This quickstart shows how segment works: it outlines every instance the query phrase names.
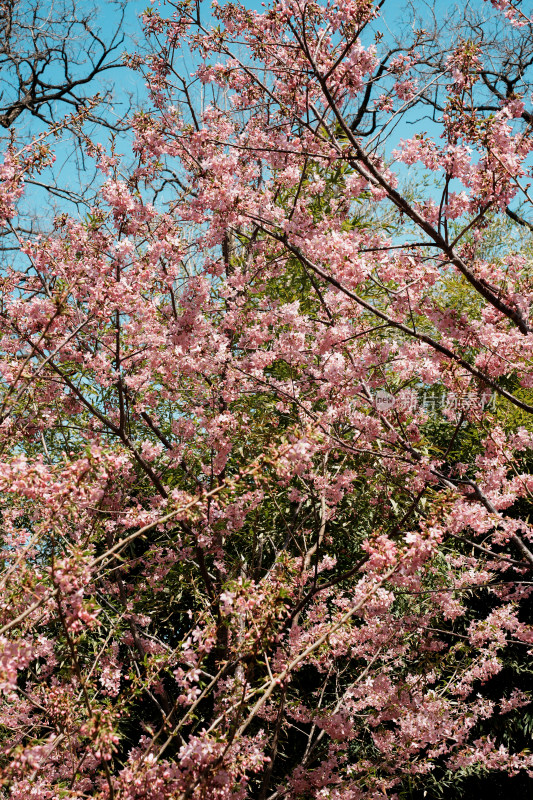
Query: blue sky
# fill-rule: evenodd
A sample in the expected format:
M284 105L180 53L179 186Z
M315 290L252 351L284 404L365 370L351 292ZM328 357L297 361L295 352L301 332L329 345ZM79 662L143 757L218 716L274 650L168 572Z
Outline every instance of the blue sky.
M114 95L115 111L119 118L122 114L128 101L129 93L142 102L146 100L146 90L142 77L125 68L117 68L106 72L101 81L97 79L88 91L88 95L101 91L103 87L111 87ZM59 176L61 184L74 188L88 179L90 173L80 174L78 165L72 156L72 147L65 138L52 143L58 159L54 170ZM124 30L125 37L124 50L134 51L143 38L142 27L139 17L150 4L145 0L131 0L127 3ZM96 6L97 21L101 24L105 34L112 35L118 23L117 11L112 2L103 2ZM388 0L384 9L385 22L389 29L391 37L405 15L407 4L400 5L393 0ZM53 203L49 196L40 191L32 191L31 208L43 219L49 219L53 214ZM405 122L397 129L394 138L394 146L399 138L411 136L418 129L423 129L431 133L436 129L428 118L420 121L414 121L414 127L410 128ZM443 17L452 10L453 5L442 0L438 0L433 7L438 16ZM129 138L126 133L119 140L118 151L127 152L129 145ZM262 10L261 0L248 0L246 4L251 9ZM475 0L476 7L490 9L490 4L485 5L482 0ZM108 135L105 130L97 134L100 141L105 142ZM431 8L424 1L416 3L420 10ZM206 13L211 3L203 2ZM81 1L80 9L83 10L85 0ZM160 5L164 14L164 4Z

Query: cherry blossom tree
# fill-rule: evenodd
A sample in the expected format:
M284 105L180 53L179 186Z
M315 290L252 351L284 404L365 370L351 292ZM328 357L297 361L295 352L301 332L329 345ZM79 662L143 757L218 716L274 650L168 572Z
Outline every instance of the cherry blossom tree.
M400 47L391 41L385 6L361 0L341 4L282 0L258 12L236 4L204 6L186 0L143 15L153 54L128 59L147 79L153 106L133 117L135 163L85 136L86 153L102 172L103 189L85 217L58 215L52 234L20 243L16 260L2 273L0 418L3 561L0 627L0 669L3 790L5 798L82 798L214 800L305 798L348 800L415 797L417 792L500 772L526 787L533 777L533 759L518 723L530 703L532 531L529 519L533 486L531 249L507 211L517 203L528 211L532 142L526 94L513 90L489 109L482 98L490 53L475 39L458 39L437 75L447 94L428 133L419 129L436 74L423 68L427 34L417 29ZM1 169L1 224L14 231L25 182L53 159L53 143L44 135L24 147L7 149ZM531 23L521 6L500 2L484 7L488 18L530 33Z

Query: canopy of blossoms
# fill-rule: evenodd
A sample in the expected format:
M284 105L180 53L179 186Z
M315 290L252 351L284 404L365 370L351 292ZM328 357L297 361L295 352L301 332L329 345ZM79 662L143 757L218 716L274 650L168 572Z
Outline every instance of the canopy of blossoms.
M0 274L0 480L3 550L0 603L1 766L4 798L153 800L378 800L399 797L406 785L428 787L432 776L497 773L533 778L533 757L527 748L498 735L529 703L531 652L533 437L533 274L528 240L508 216L528 213L533 143L528 97L516 90L486 102L488 58L482 42L458 38L435 67L423 29L402 47L392 47L385 9L366 0L331 3L282 0L259 11L214 3L207 23L196 4L185 0L146 11L143 22L154 49L128 59L147 79L152 105L132 118L133 149L125 156L86 137L86 156L98 163L102 189L83 215L58 214L51 233L28 238L17 227L17 203L29 181L53 160L53 130L21 149L8 148L1 167L0 219L20 248ZM522 9L500 1L483 11L512 36L526 35L532 24ZM434 116L427 130L404 135L423 113Z

